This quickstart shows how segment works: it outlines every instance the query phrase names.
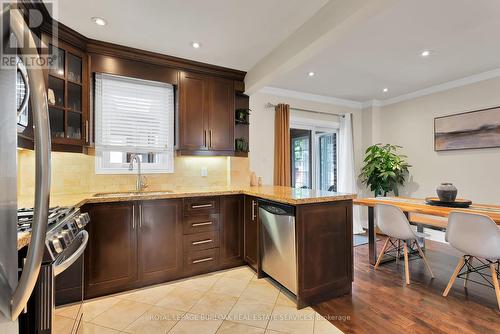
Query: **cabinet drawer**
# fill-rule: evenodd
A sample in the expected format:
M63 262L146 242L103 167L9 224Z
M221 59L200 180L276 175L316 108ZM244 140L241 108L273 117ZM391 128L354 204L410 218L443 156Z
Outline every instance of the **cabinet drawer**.
M212 214L208 215L203 215L189 216L184 218L183 227L183 234L190 234L203 232L207 232L219 230L219 214Z
M212 249L205 250L194 252L186 253L184 256L184 267L187 272L191 273L195 273L208 272L217 269L219 258L219 248L214 248Z
M184 198L184 216L198 215L205 214L212 214L219 213L219 197L197 197L193 198Z
M206 232L187 235L184 235L183 248L185 253L190 252L204 250L219 247L219 231L214 231L212 232Z

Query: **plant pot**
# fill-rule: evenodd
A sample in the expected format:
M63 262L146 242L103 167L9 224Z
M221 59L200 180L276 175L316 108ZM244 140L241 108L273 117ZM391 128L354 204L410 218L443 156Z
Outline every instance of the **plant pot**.
M454 202L456 198L458 192L456 187L451 183L440 183L442 184L437 187L436 191L440 201L447 202Z

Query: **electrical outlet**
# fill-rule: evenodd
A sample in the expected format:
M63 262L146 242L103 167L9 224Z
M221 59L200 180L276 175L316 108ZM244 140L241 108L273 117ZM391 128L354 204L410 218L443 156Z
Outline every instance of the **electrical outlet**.
M203 177L207 177L208 175L208 171L207 167L201 167L201 176Z

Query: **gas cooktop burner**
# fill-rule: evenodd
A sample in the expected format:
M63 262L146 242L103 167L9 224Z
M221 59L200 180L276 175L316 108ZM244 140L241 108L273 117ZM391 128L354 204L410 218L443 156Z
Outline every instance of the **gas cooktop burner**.
M22 208L17 210L18 224L18 232L30 232L34 214L33 208ZM72 212L75 208L67 207L60 207L59 206L55 207L49 208L48 224L49 228L55 224L61 221Z

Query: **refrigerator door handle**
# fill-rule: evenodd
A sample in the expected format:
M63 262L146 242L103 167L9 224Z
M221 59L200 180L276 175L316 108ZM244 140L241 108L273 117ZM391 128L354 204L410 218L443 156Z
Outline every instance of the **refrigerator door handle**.
M15 321L25 306L35 286L40 269L45 247L45 240L48 221L48 214L50 190L50 161L51 143L47 96L43 73L40 67L28 66L27 68L32 99L35 149L35 188L34 219L32 225L32 234L25 265L17 286L11 298L11 311L10 318ZM36 45L33 37L19 10L10 9L10 20L11 30L19 41L23 41L21 48L21 53L25 53L25 45ZM29 41L24 40L27 36ZM34 61L37 64L43 63Z

